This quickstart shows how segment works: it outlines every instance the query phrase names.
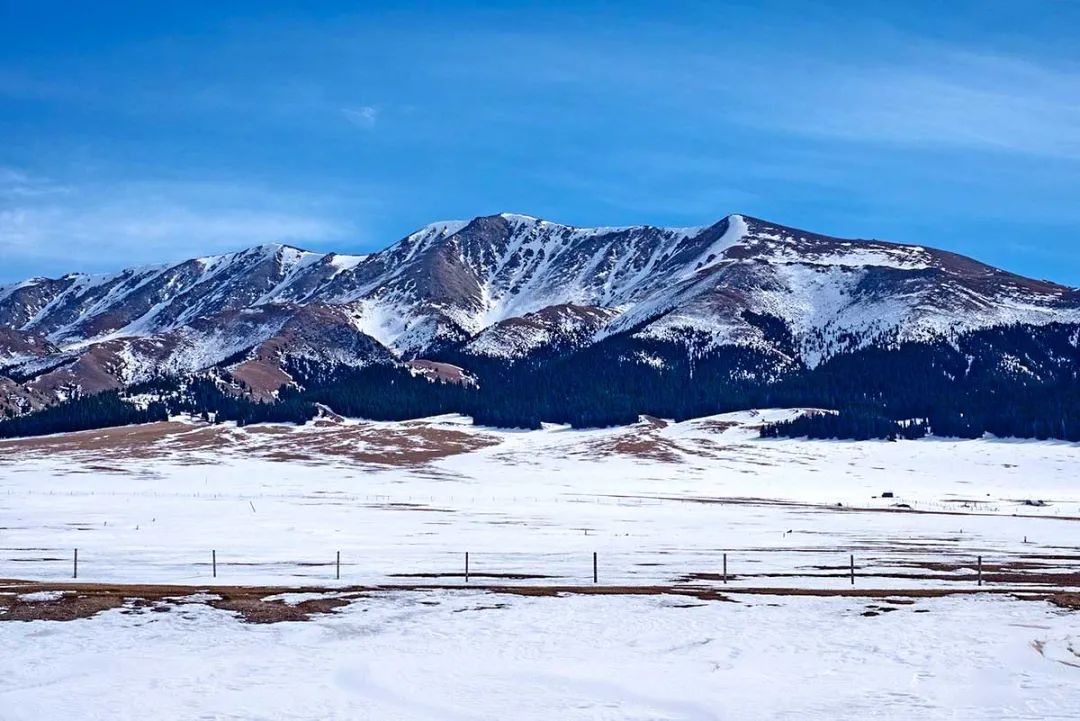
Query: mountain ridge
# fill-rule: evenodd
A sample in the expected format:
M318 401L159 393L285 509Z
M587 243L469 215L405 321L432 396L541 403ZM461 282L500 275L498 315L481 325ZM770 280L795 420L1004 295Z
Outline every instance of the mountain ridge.
M73 397L123 388L164 376L223 375L252 397L273 401L282 387L303 387L303 373L326 374L313 369L405 366L411 361L451 363L462 368L537 365L595 349L614 349L612 359L665 372L688 361L690 370L733 349L750 353L723 372L768 382L820 366L841 355L872 349L894 351L909 343L957 343L958 337L994 327L1080 325L1080 291L1061 284L1026 278L957 254L927 246L830 237L735 213L705 226L669 229L650 225L580 228L512 212L429 224L381 250L364 256L313 252L285 244L266 244L235 252L100 274L69 273L57 278L34 278L0 288L0 407L18 415Z

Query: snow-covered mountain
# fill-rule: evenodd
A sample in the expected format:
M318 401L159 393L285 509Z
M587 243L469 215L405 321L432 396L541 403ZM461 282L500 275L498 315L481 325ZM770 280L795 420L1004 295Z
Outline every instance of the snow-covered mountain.
M661 345L697 358L727 347L750 348L775 358L778 364L812 368L835 355L867 347L891 348L906 341L946 341L981 328L1015 324L1080 323L1080 291L1017 276L957 255L927 247L831 238L736 214L697 228L577 228L522 215L502 214L429 225L371 256L320 254L280 245L103 275L69 274L57 279L35 278L0 289L0 387L8 406L31 408L71 395L120 387L156 376L225 368L257 393L268 394L291 379L286 367L297 362L361 366L446 356L466 366L470 358L501 362L571 353L618 336ZM642 354L643 362L663 365L663 359Z

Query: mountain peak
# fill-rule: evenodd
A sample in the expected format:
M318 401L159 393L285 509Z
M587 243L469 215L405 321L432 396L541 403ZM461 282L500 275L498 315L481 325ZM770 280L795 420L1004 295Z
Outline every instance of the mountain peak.
M435 235L452 235L468 225L472 221L454 220L443 220L427 224L409 234L404 240L410 240Z
M613 225L575 225L517 212L506 211L493 214L476 216L468 220L444 220L428 224L409 234L404 240L424 238L431 238L435 236L449 237L474 224L498 220L504 221L512 227L543 227L574 231L577 237L582 238L603 234L618 233L635 230L656 230L668 233L677 238L685 238L694 236L723 223L737 223L744 225L748 222L770 225L764 221L737 213L727 215L718 220L696 226L666 226L647 224Z
M798 334L826 324L862 332L865 326L883 327L883 333L910 326L909 319L933 317L942 328L954 317L962 325L1054 318L1061 304L1071 315L1077 294L1063 296L1064 289L997 273L986 266L926 248L828 237L733 213L706 226L666 227L649 225L577 227L511 211L471 219L432 222L383 250L363 257L316 253L283 243L268 243L236 252L99 276L69 275L61 281L30 281L0 288L0 325L41 332L58 344L83 343L121 334L151 334L221 312L273 303L355 305L357 328L405 354L425 352L437 339L463 339L495 323L563 304L616 310L608 332L648 326L658 333L693 328L727 342L732 326L744 333L742 311L782 318Z
M544 223L549 222L535 216L525 214L510 212L503 212L498 214L498 216L506 220L528 223Z
M315 252L294 245L280 242L269 242L249 248L247 252L256 253L269 256L285 253L292 253L307 254Z
M824 236L734 213L710 225L676 228L647 225L582 228L508 212L471 219L431 223L381 251L363 257L311 252L283 243L270 243L231 253L101 275L79 274L0 287L0 328L12 331L9 358L18 360L17 380L5 379L19 403L51 402L76 387L81 392L115 388L160 374L201 372L258 347L264 358L291 357L347 365L419 357L441 359L439 353L457 353L463 362L483 356L506 362L603 346L618 351L614 361L655 365L714 356L722 349L742 349L770 360L764 373L774 375L786 368L813 368L838 354L899 343L950 340L960 333L1015 324L1033 327L1080 323L1080 295L1074 290L1024 279L956 255L927 248ZM310 343L301 349L295 333L311 324ZM44 339L42 344L23 343L21 333ZM288 375L272 374L275 383Z

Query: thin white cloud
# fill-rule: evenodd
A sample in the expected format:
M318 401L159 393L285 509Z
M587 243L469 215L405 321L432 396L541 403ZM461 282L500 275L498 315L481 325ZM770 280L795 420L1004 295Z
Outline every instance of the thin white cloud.
M1024 56L931 42L894 32L884 33L872 49L855 58L793 42L760 43L751 35L732 39L722 52L666 42L663 53L641 53L639 46L625 39L602 38L566 52L567 37L516 31L490 40L482 47L496 47L502 62L493 65L464 51L453 54L457 62L436 66L448 81L477 83L478 77L492 87L503 87L511 75L521 98L589 95L593 115L633 108L636 118L706 137L732 123L766 132L780 132L817 139L930 148L955 148L1080 160L1080 66L1047 56ZM550 117L523 102L521 121L550 122Z
M822 66L807 83L794 86L781 107L759 102L751 105L746 121L799 133L856 141L929 146L945 146L1080 159L1080 73L1046 67L1012 58L941 52L911 64L870 67Z
M48 178L35 176L15 168L0 166L0 203L4 202L29 199L43 196L63 194L71 190L66 186L55 182Z
M274 242L307 246L346 241L355 236L355 228L316 200L254 187L230 184L173 182L169 183L126 183L94 188L71 188L63 197L0 193L0 255L5 259L4 280L18 280L21 268L34 268L50 274L82 270L111 270L132 265L158 263ZM13 170L0 174L0 190L30 178Z
M348 121L355 126L367 129L371 129L375 126L380 113L377 108L372 106L361 106L354 108L342 108L341 112Z

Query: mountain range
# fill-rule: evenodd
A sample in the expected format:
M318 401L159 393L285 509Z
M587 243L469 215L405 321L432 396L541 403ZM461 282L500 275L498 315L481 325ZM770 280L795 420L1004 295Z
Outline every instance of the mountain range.
M344 369L399 368L416 377L483 388L532 382L576 384L604 367L604 383L653 373L668 393L684 387L716 390L716 408L728 406L751 389L775 388L858 357L907 354L912 347L934 348L969 366L958 370L942 360L945 375L982 373L996 382L1059 383L1076 378L1080 291L1048 281L1029 279L932 247L829 237L742 215L730 215L710 225L690 228L630 227L577 228L523 215L503 214L430 224L372 255L321 254L278 245L101 275L73 273L57 278L34 278L0 288L0 408L9 416L31 414L64 401L175 379L208 378L237 395L261 402L276 403L285 389L304 389ZM643 389L639 407L622 398L626 411L652 409ZM1009 331L1008 342L987 335Z

